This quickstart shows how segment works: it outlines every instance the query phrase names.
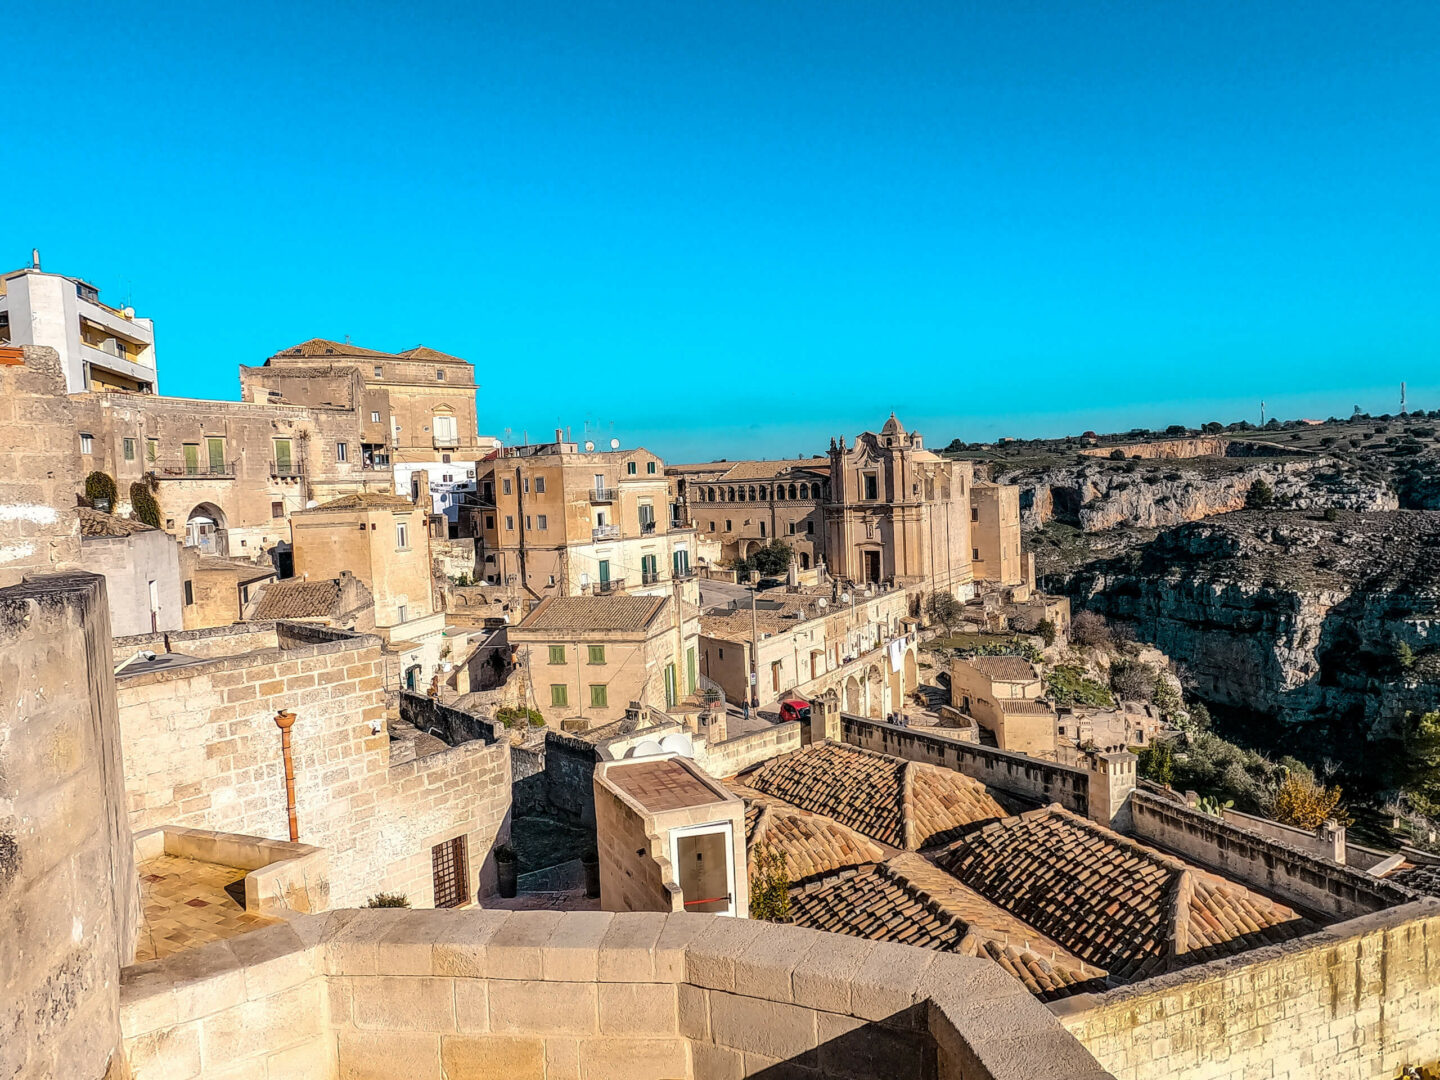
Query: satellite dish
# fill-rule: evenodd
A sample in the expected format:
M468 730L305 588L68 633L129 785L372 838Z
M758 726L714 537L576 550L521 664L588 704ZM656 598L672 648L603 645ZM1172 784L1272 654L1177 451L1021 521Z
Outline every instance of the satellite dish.
M584 448L586 452L591 452L595 449L595 445L593 441L587 440L584 444Z
M610 441L610 448L613 450L620 448L620 440L617 438L612 438Z
M637 758L659 755L665 752L661 743L651 739L646 739L631 748L626 757Z
M688 758L693 758L694 754L693 746L688 736L678 733L672 733L663 737L660 741L661 752L673 753Z
M828 600L822 596L817 602L817 606L822 610L828 607Z
M848 592L846 592L841 594L840 598L839 598L842 603L851 601L851 594Z

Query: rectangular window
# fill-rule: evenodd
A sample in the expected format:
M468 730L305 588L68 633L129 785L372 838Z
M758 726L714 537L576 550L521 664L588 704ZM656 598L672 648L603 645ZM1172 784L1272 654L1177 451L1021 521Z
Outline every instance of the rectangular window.
M535 490L537 494L544 493L546 489L545 486L545 479L542 475L535 478Z
M210 437L206 439L209 469L212 474L222 473L225 469L225 440L220 437Z
M507 495L512 495L512 483L510 478L502 478L502 494Z
M526 514L525 517L526 530L531 530L533 526L532 525L532 519L531 515Z
M184 603L188 606L194 604L194 599L193 582L187 579L184 583Z
M272 501L271 506L271 510L272 518L277 519L284 517L284 506L282 501Z
M276 470L280 475L289 475L292 470L292 443L290 439L274 439L275 460Z
M593 707L604 707L608 706L607 688L605 684L590 684L590 705Z
M725 519L725 531L729 532L732 531L732 519Z
M766 538L766 524L762 521L759 526L759 529L761 538Z
M566 648L562 645L553 645L548 647L549 659L549 664L564 664L566 661Z
M647 464L647 473L652 475L657 472L656 463L650 460Z
M972 523L979 521L979 517L978 508L971 507L971 519Z
M372 410L370 414L370 418L372 423L376 423L380 422L380 415L379 411Z
M408 605L404 604L397 604L397 621L401 623L407 622L408 612Z
M523 493L528 494L530 493L530 477L526 477L522 479L522 489Z
M495 529L495 519L494 515L485 515L485 529Z
M123 438L123 455L125 461L134 461L136 454L136 440L133 438Z
M515 527L513 515L506 515L505 520L505 527L507 531L513 531Z
M716 531L716 524L713 520L709 522L709 531L712 532Z
M396 547L403 550L409 548L408 539L408 525L404 522L396 522Z
M697 684L697 659L696 650L694 646L687 648L687 656L686 660L687 670L687 692L692 695L696 692Z
M183 448L183 460L186 473L192 475L200 473L199 454L200 448L198 443L184 443Z
M547 530L548 524L547 519L547 515L541 514L537 516L537 528L542 531Z
M806 532L813 535L814 531L814 525L813 521L806 521Z
M980 553L978 548L972 548L972 561L984 561L981 558Z
M84 454L91 454L93 451L93 437L89 434L81 433L80 438L81 452Z
M626 472L627 470L627 475L637 475L637 462L631 461L627 463Z
M147 461L152 464L156 463L158 456L158 439L150 438L147 441L146 453Z
M870 501L874 501L878 499L878 475L873 472L868 472L863 475L863 499Z
M383 366L379 365L375 365L373 368L373 375L375 378L379 378L383 377Z
M447 415L435 415L432 420L432 427L436 442L441 445L456 445L458 441L456 417Z
M590 645L588 648L588 662L593 665L600 665L605 663L605 647L602 645Z
M445 381L445 373L443 369L436 368L435 377L437 381Z
M665 666L664 673L665 699L667 708L672 708L678 704L678 695L676 671L676 666L672 663Z
M788 524L788 533L792 535L795 534L796 530L795 524L793 521Z
M336 458L338 462L346 462L348 450L346 442L338 442L336 445Z
M568 692L567 685L563 684L551 684L550 689L551 707L568 707Z
M469 901L469 879L467 838L462 835L432 847L432 870L434 889L434 907L439 908L461 907Z

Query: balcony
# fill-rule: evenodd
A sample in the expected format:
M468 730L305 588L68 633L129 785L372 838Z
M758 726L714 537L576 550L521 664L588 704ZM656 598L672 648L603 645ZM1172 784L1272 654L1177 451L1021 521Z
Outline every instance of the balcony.
M657 571L642 571L642 585L648 586L656 584L660 581L660 573Z
M299 462L282 462L270 461L270 473L271 477L288 478L298 478L303 474Z
M621 534L619 526L615 525L602 525L592 528L592 537L595 542L610 540L618 540Z
M601 487L594 487L589 492L589 502L596 504L614 503L617 497L617 490L613 488Z
M432 441L434 449L457 449L460 444L458 435L446 435L434 434Z
M672 575L675 580L688 580L696 576L696 569L688 564L683 566L675 568Z
M616 578L607 580L594 582L593 591L594 595L603 595L619 593L623 590L625 583L625 578Z
M642 536L654 535L658 524L652 520L650 521L641 521L640 526L640 532Z
M232 477L236 475L237 462L226 463L186 463L176 466L166 466L154 471L158 479L194 479L206 477Z

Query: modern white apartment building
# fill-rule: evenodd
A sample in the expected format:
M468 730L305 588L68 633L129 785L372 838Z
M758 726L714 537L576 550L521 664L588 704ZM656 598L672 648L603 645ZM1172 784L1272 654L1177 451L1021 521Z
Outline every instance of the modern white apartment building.
M113 390L153 394L158 392L153 320L136 317L132 308L115 308L100 302L98 288L80 279L41 271L37 252L32 254L32 266L0 275L0 345L36 345L52 347L60 354L68 393Z

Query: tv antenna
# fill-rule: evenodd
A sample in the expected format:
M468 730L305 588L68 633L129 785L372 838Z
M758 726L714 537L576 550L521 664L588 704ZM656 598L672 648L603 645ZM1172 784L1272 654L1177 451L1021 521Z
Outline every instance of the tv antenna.
M1264 427L1266 420L1265 414L1266 410L1265 401L1262 399L1260 403L1260 426Z
M1403 380L1401 384L1400 401L1400 414L1403 416L1407 414L1406 384Z

